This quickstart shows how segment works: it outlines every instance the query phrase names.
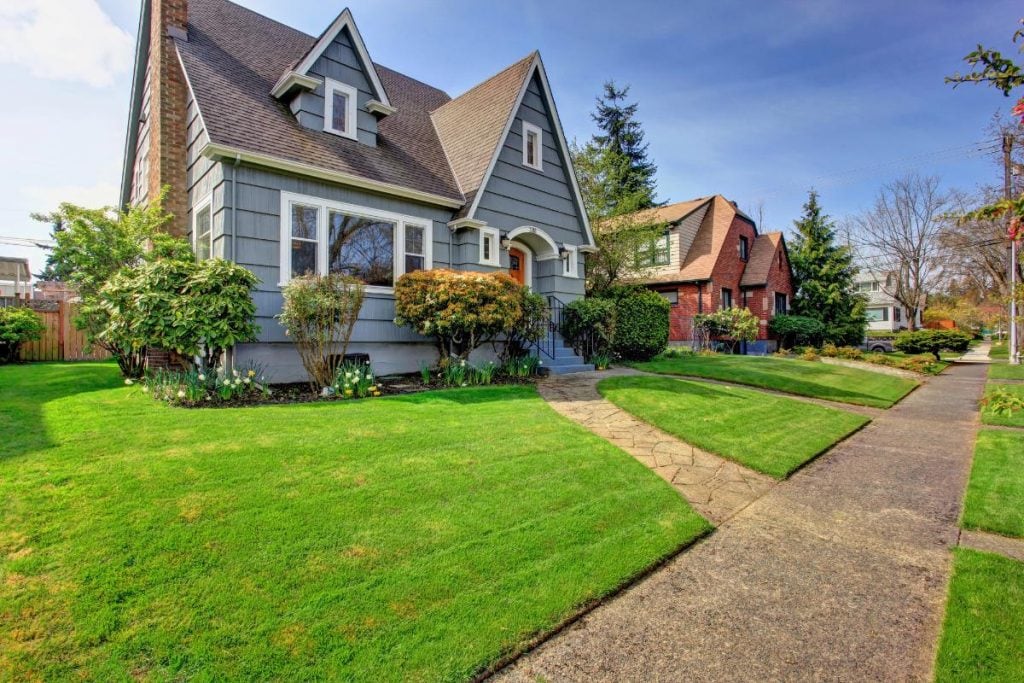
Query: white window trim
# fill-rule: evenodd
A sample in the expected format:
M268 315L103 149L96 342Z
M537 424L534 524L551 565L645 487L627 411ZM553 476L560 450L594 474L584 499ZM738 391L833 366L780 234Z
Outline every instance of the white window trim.
M366 218L392 222L396 225L393 243L393 277L395 281L405 273L405 230L407 225L422 227L424 231L424 270L433 269L433 222L429 219L394 213L295 193L281 192L280 221L280 232L279 287L286 285L291 278L291 204L297 204L318 208L317 241L317 274L323 275L327 273L328 231L328 218L331 211L341 212ZM366 285L366 293L394 294L394 286Z
M212 208L212 193L207 195L202 199L193 207L191 225L193 253L198 261L198 241L197 220L200 213L206 208L210 208L210 229L209 233L210 259L214 258L213 244L214 240L214 218Z
M358 105L358 92L355 87L329 78L325 78L324 85L324 131L351 139L356 140L358 127L357 115ZM335 129L332 124L334 95L335 90L347 96L346 117L346 130Z
M522 123L522 132L521 132L523 144L522 155L523 165L534 170L543 171L543 132L541 128L524 120ZM537 141L536 164L529 164L527 154L529 142L528 132L535 133Z
M477 230L479 230L479 256L478 260L481 265L500 267L500 237L499 232L496 228L482 227ZM484 255L484 243L487 238L491 240L490 258L486 259Z
M578 278L578 247L572 245L564 244L563 247L567 253L563 260L562 277Z

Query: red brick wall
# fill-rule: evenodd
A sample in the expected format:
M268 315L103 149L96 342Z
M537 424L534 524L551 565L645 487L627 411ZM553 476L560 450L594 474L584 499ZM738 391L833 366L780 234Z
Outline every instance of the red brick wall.
M742 305L740 281L747 262L740 259L738 248L740 236L745 236L748 241L748 249L752 249L756 235L753 225L736 215L732 222L711 275L712 282L710 296L705 296L704 312L711 312L721 309L721 293L723 288L732 289L732 297L734 305Z
M176 52L173 38L169 33L183 35L187 24L187 0L153 0L150 39L151 81L149 175L148 197L156 198L164 185L171 187L163 207L175 217L168 225L168 232L181 236L187 233L188 204L186 187L187 87Z

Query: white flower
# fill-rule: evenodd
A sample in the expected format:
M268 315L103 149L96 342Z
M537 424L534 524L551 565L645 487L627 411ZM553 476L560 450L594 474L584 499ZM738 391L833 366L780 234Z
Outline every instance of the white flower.
M202 374L202 373L198 375L197 379L202 382L206 380L206 378L205 374Z
M231 383L229 379L225 378L222 383L226 386L230 385Z
M370 365L370 361L368 359L366 362L365 360L365 365Z
M126 378L124 382L126 386L127 385L130 386L134 384L134 381L130 378Z
M205 398L206 401L210 401L211 400L211 396L210 395L206 395Z
M185 397L186 394L185 393L183 390L179 390L177 393L177 397L180 399Z
M539 365L543 366L541 365L543 365L543 361L539 361L538 364Z
M239 375L238 371L233 369L232 372L234 377L238 377Z
M142 387L142 391L143 393L147 393L149 392L149 388L145 386Z
M469 386L468 385L468 384L464 382L460 385L463 387Z
M237 386L241 384L241 380L237 379L234 382L235 386Z
M243 379L243 383L247 385L251 383L251 382L250 378L247 377Z

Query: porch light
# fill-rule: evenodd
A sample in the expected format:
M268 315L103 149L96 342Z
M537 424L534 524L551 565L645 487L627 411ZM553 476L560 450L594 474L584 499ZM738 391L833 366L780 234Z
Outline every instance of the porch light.
M500 245L502 249L507 250L510 248L511 241L508 236L508 232L502 232L500 238Z
M562 246L558 250L558 254L560 259L564 260L569 256L570 252L566 247Z

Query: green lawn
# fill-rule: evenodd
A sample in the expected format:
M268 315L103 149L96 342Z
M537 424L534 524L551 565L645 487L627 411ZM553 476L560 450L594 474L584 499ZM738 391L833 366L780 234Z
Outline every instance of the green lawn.
M954 569L936 666L936 680L942 683L960 683L966 681L1024 681L1024 564L998 555L959 548L954 550Z
M0 369L0 680L255 679L464 680L674 551L710 528L673 489L633 458L552 412L530 387L486 387L353 402L201 410L171 409L122 384L113 364L26 365Z
M989 365L988 379L999 380L1009 379L1014 380L1024 380L1024 364L1013 366L1005 362L996 362Z
M702 377L727 381L852 404L889 408L918 385L916 381L871 371L794 359L733 355L721 355L703 356L695 355L675 358L658 357L648 362L634 363L635 368L652 373Z
M987 407L982 410L981 419L984 424L1020 427L1024 428L1024 410L1018 410L1007 415L994 412ZM986 386L986 395L998 390L1012 394L1024 399L1024 384L1001 384L997 382L989 382Z
M1024 537L1024 432L1019 433L999 430L980 430L977 438L971 475L964 506L962 526L1012 536Z
M747 389L660 377L630 377L605 378L597 387L606 398L633 415L691 444L777 478L783 478L842 438L869 422L863 416Z
M1008 342L1004 340L1002 341L993 341L989 353L989 357L995 359L1008 359L1009 353Z

